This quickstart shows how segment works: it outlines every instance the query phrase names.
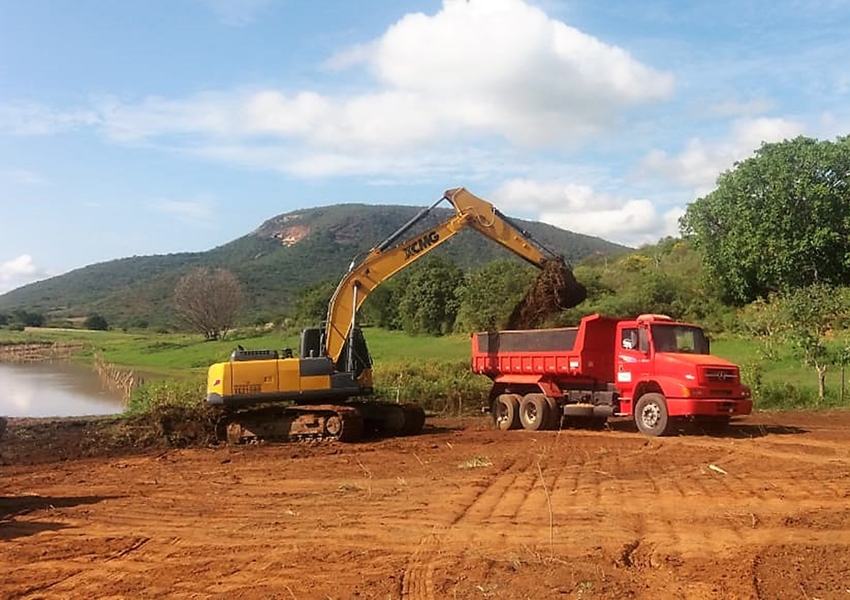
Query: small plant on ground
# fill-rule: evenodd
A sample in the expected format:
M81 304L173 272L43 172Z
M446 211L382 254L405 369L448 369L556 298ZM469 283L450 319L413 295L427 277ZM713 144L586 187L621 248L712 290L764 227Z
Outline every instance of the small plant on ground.
M489 457L480 455L476 455L462 462L457 467L463 469L484 468L489 467L493 464Z

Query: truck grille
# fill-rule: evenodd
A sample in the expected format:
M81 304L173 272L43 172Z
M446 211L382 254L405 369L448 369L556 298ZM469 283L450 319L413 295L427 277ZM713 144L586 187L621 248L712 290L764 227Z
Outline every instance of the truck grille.
M739 375L737 369L725 368L707 368L703 370L703 378L706 383L712 383L733 384L739 382Z

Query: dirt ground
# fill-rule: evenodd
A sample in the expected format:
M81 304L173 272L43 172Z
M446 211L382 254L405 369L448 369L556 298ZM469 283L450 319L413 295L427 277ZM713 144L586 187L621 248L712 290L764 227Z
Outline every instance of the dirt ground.
M14 422L0 445L0 598L481 598L760 598L849 599L850 590L850 411L760 413L738 420L723 437L692 432L661 439L643 437L625 422L605 431L501 432L491 430L483 418L430 421L421 436L354 443L305 443L174 449L127 447L100 457L44 440L44 453L14 453Z

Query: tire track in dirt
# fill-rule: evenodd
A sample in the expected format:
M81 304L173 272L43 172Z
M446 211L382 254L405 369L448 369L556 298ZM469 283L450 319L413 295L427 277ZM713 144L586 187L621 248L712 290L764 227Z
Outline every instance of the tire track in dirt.
M475 492L469 498L465 498L460 509L447 524L422 537L415 551L411 554L403 570L401 590L402 598L413 600L432 600L436 598L434 588L433 575L438 562L437 558L440 547L440 537L454 538L458 537L458 532L463 531L462 537L466 537L466 522L483 523L491 519L500 507L505 499L516 502L511 492L516 482L528 479L529 463L518 464L517 459L512 459L498 472L487 476L486 480L475 488ZM525 491L522 496L528 496ZM510 509L506 516L510 516Z
M410 600L436 600L434 585L434 572L436 564L435 556L440 547L440 541L437 534L431 533L422 538L417 548L408 561L403 574L401 588L401 597Z
M462 521L482 522L492 517L500 502L511 490L517 480L521 477L526 476L533 463L528 460L512 459L507 466L497 473L489 476L485 484L479 487L470 501L466 503L451 521L449 525L453 527Z
M805 507L823 508L831 514L832 522L849 495L846 477L836 478L835 460L813 460L804 450L802 464L794 459L798 455L762 448L752 448L749 444L737 442L734 449L718 454L718 445L726 444L725 440L720 440L713 445L703 440L669 439L671 452L681 447L706 449L699 465L679 462L674 455L660 460L669 464L659 477L653 468L640 469L646 480L646 489L633 491L634 497L652 496L659 508L647 515L648 537L658 541L659 546L686 554L695 554L708 548L716 552L730 552L742 545L751 547L772 539L792 540L811 537L812 544L827 544L830 537L816 533L812 536L811 527L794 526L782 514L796 514ZM787 464L787 468L776 466L767 472L760 467L764 458ZM841 539L848 539L850 533L846 526L832 531ZM682 523L690 521L699 525L700 536L695 535ZM797 451L800 443L783 442ZM832 448L835 444L815 444Z
M795 464L808 463L815 465L844 465L850 468L850 444L840 441L828 441L800 438L803 434L799 434L790 439L782 439L776 436L768 435L764 437L738 439L685 437L673 438L669 440L689 449L703 448L707 452L718 451L718 444L730 444L734 447L724 454L727 460L743 460L752 461L760 459L775 459Z
M466 545L475 540L485 539L491 544L493 535L503 540L506 536L502 527L497 528L500 533L493 533L493 525L506 524L524 527L531 523L539 526L540 518L549 502L546 497L546 491L550 488L545 483L547 470L543 465L543 456L518 459L512 458L499 471L489 474L472 496L465 499L460 509L444 527L423 537L408 561L402 579L402 597L407 598L434 599L433 572L439 561L439 552L442 541ZM565 472L560 468L557 473L549 475L553 482Z
M627 543L628 547L640 548L639 554L645 562L660 564L667 556L692 552L704 545L721 548L729 547L729 540L739 540L743 537L739 523L722 518L717 509L730 497L729 483L719 478L719 474L693 463L693 457L681 458L678 438L663 441L667 445L662 449L655 445L647 446L647 453L633 452L614 461L610 468L614 475L614 496L622 500L613 508L623 513L625 522L631 522L634 538ZM700 534L696 535L684 524L689 522L706 523L706 527L699 527ZM742 493L746 495L752 486L748 485Z

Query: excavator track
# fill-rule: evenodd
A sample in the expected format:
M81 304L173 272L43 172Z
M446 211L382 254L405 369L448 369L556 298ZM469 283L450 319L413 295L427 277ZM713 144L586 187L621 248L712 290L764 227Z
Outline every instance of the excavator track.
M230 444L236 444L251 441L281 441L334 440L344 442L355 442L361 439L364 428L363 418L355 408L341 405L311 405L309 406L272 406L239 410L227 413L220 420L217 429L218 438Z
M403 404L359 402L343 405L305 405L271 406L240 409L225 413L218 422L217 437L222 441L233 444L255 441L284 441L333 440L341 442L357 442L366 434L373 436L406 436L420 433L425 423L425 411L416 404Z
M421 407L415 404L402 404L379 402L352 402L347 405L357 408L363 417L365 430L369 434L388 437L414 435L421 433L425 420L425 412Z

